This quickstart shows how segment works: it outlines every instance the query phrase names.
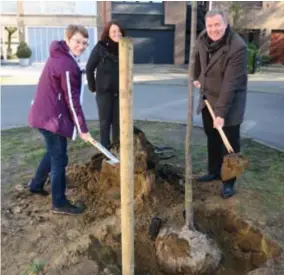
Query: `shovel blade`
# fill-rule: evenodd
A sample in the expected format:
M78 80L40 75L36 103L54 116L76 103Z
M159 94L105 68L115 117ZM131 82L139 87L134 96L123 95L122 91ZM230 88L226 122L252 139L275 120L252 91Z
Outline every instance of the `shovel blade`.
M221 171L221 177L223 181L226 181L241 176L248 167L249 162L247 158L239 153L234 153L227 155L224 157L222 166Z
M110 159L110 160L105 161L112 166L115 167L119 165L119 161L113 160Z

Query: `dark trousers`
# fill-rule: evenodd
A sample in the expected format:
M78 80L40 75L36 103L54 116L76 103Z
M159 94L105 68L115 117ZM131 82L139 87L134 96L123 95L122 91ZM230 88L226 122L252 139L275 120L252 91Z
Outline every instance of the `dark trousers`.
M119 95L109 92L104 93L98 93L96 97L98 108L100 128L100 140L103 146L109 148L111 144L110 137L110 131L112 127L112 142L115 144L119 143L119 134L120 136L119 129Z
M208 163L208 172L211 174L220 175L223 158L228 153L223 143L219 133L213 126L213 120L206 106L202 111L202 115L204 130L207 137L207 141ZM240 152L240 125L231 126L223 127L223 129L229 141L235 152ZM227 181L229 182L233 182L236 180L234 179Z
M38 167L34 177L31 182L30 189L35 190L42 189L50 173L51 182L52 198L52 203L53 207L60 207L64 206L68 202L65 196L66 182L65 168L68 163L67 148L67 139L64 137L42 129L39 129L45 140L47 150L40 163Z

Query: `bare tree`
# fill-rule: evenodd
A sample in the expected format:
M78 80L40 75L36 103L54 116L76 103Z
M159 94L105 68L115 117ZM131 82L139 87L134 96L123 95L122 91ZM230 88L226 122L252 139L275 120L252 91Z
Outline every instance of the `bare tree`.
M232 1L232 2L229 8L229 12L231 16L232 20L232 28L236 31L238 32L243 28L242 23L242 19L244 15L244 10L241 5L241 4L236 1Z
M191 5L191 28L190 51L190 57L188 69L188 98L187 121L187 127L185 145L185 200L186 222L186 226L191 229L193 229L193 210L192 203L193 199L192 188L192 157L191 152L193 120L193 103L194 91L193 80L195 61L195 49L196 39L197 17L197 2L192 0Z
M21 0L17 0L17 23L19 34L19 40L20 42L25 40L24 28L23 13L23 1Z
M8 33L8 38L7 45L8 43L7 50L7 59L12 59L13 55L12 50L11 44L12 46L12 38L13 34L17 31L17 27L11 26L5 26L5 29Z

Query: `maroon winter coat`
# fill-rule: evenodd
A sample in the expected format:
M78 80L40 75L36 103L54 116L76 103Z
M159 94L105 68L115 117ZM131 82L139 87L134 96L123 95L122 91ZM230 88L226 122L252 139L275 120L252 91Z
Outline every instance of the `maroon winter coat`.
M44 129L57 134L75 139L77 130L80 133L84 133L88 132L86 123L82 108L82 102L84 85L82 76L82 72L75 58L71 55L70 50L65 41L53 41L50 46L50 55L45 65L39 81L33 102L30 111L28 119L30 127Z

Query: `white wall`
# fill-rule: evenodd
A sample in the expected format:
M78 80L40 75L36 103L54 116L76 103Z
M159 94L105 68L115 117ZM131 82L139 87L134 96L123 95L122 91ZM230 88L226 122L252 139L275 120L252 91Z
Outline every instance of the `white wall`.
M22 0L23 4L23 14L40 14L49 15L53 14L64 15L84 15L89 16L87 15L96 16L97 14L97 4L95 0L59 1L52 1L40 0L36 1ZM6 14L12 14L17 12L17 1L3 0L1 2L1 13Z

